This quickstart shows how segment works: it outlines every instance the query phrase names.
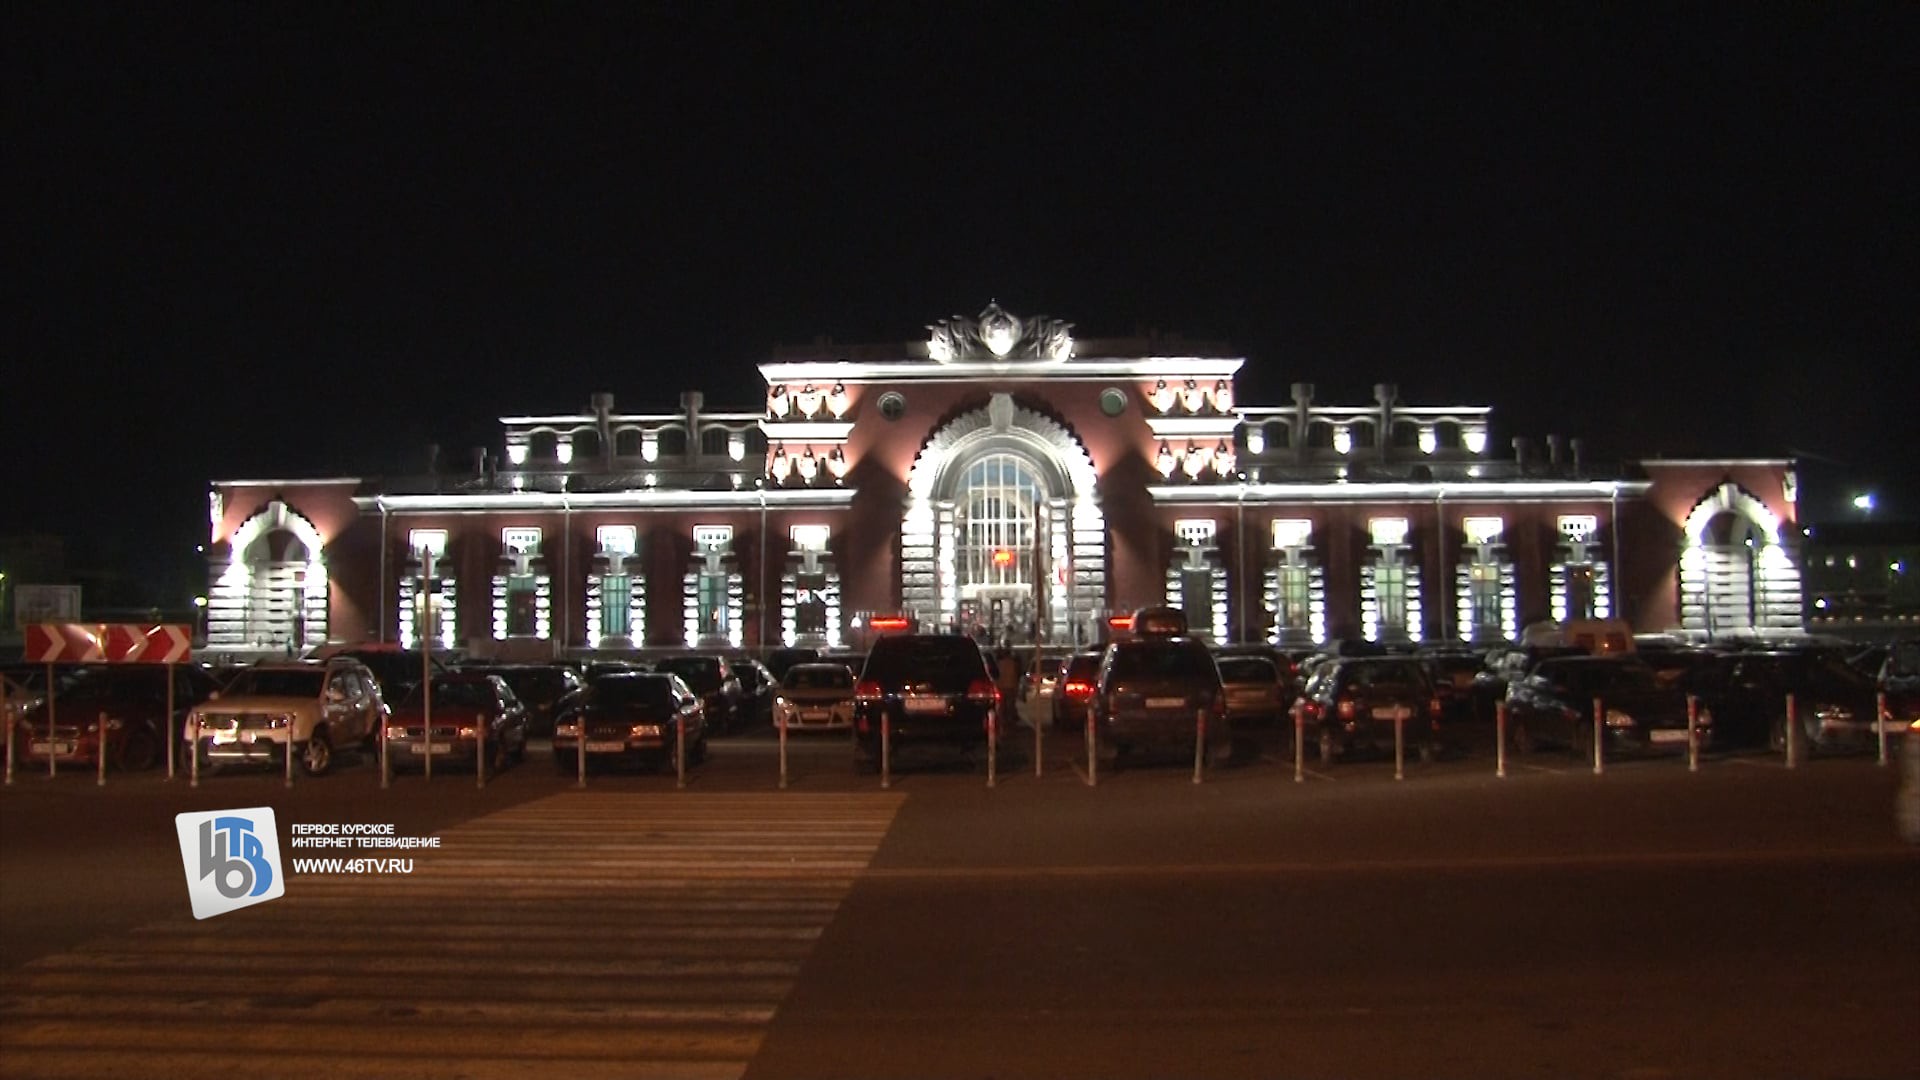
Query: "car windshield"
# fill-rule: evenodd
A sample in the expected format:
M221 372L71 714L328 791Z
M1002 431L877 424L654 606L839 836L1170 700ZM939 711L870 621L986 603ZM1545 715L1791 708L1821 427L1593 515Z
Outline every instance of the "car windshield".
M1788 669L1811 690L1831 692L1871 692L1874 687L1874 679L1837 658L1825 655L1810 655L1796 659Z
M1279 679L1278 670L1271 660L1258 657L1226 657L1216 661L1222 681L1243 683L1256 682L1274 683Z
M657 671L679 675L696 693L707 693L719 689L722 682L720 664L716 661L708 658L692 657L663 658L654 665Z
M643 675L608 676L596 681L591 688L597 703L618 706L640 706L652 708L669 709L675 704L667 678Z
M851 672L839 665L825 666L799 666L789 669L783 684L786 689L851 689L853 685Z
M438 706L473 708L488 708L496 704L491 684L481 681L436 679L432 685L431 705ZM425 697L420 688L415 686L408 694L403 703L405 707L419 708L425 704Z
M863 677L893 684L927 682L950 685L964 685L974 679L986 677L985 667L978 647L970 640L959 638L919 638L897 637L884 640L869 657Z
M1350 688L1377 688L1416 689L1421 687L1425 680L1418 664L1400 661L1359 662L1349 667L1346 682Z
M1651 692L1660 687L1651 667L1641 663L1609 663L1577 663L1560 666L1553 677L1555 682L1565 685L1570 691L1585 696L1607 694Z
M1145 644L1136 646L1125 646L1115 649L1109 673L1115 678L1149 678L1214 680L1219 676L1213 660L1203 649L1180 645Z
M270 669L250 669L240 672L227 687L225 696L273 696L318 698L325 681L325 672L317 668L310 670L274 668Z

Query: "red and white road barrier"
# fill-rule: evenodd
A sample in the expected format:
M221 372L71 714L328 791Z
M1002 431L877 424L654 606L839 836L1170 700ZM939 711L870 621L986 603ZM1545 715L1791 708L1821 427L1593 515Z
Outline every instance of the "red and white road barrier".
M1697 772L1699 765L1699 743L1698 700L1695 695L1688 694L1686 699L1687 705L1687 730L1688 764L1689 772Z
M1785 744L1786 768L1795 769L1799 764L1799 725L1796 699L1794 693L1787 693L1786 698L1786 721Z
M1203 783L1203 767L1206 739L1206 709L1196 710L1196 732L1193 783L1198 784Z
M1305 712L1304 703L1297 698L1292 710L1294 723L1294 782L1299 783L1304 782L1304 718Z
M1399 781L1404 780L1404 722L1405 718L1397 709L1394 719L1395 767L1394 780Z

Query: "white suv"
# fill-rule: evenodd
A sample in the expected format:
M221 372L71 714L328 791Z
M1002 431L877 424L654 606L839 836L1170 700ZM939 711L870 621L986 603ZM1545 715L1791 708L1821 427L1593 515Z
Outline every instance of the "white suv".
M191 710L182 735L203 762L281 762L290 740L304 773L317 777L330 771L337 747L372 744L382 728L389 710L370 671L358 661L338 656L323 663L261 663L241 670L221 692Z

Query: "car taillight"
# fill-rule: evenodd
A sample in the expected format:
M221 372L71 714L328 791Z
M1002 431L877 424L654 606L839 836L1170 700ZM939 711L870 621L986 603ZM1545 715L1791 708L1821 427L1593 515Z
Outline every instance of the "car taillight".
M856 684L854 698L860 701L877 702L883 698L884 693L880 683L876 680L862 680Z
M1342 698L1337 702L1337 710L1338 714L1341 719L1353 719L1356 714L1356 706L1352 699Z
M1430 717L1437 719L1442 715L1443 709L1441 697L1435 696L1429 699L1428 710Z
M998 690L995 684L986 678L977 678L970 683L966 692L966 696L969 701L979 702L984 701L989 703L998 699Z
M1090 682L1078 680L1071 680L1066 683L1065 692L1071 697L1086 696L1092 694L1094 687Z

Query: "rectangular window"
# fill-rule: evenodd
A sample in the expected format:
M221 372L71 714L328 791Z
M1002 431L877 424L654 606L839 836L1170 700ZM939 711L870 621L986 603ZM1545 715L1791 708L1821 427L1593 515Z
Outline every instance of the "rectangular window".
M728 575L723 571L701 571L698 576L697 593L699 628L702 635L725 636L731 631L728 621Z
M1379 614L1379 623L1382 628L1402 629L1407 623L1407 587L1406 567L1396 560L1379 562L1375 568L1374 584Z
M1286 629L1305 631L1310 628L1310 569L1304 565L1283 565L1279 567L1278 610L1276 615L1279 625Z
M1582 620L1595 618L1595 572L1592 564L1577 564L1566 567L1566 612L1569 619Z
M795 631L802 635L825 635L827 628L827 607L825 601L826 578L824 573L799 573L796 578L795 615Z
M1210 568L1202 567L1181 570L1181 605L1185 611L1189 627L1206 628L1213 626L1212 572Z
M1497 638L1504 635L1502 599L1502 578L1500 565L1493 563L1478 563L1469 567L1469 600L1472 631L1476 639L1483 635Z
M537 580L533 574L513 574L508 577L506 598L507 632L510 636L531 637L537 634Z
M630 634L630 617L629 604L630 578L624 574L609 574L601 577L601 634L608 637L621 637Z

